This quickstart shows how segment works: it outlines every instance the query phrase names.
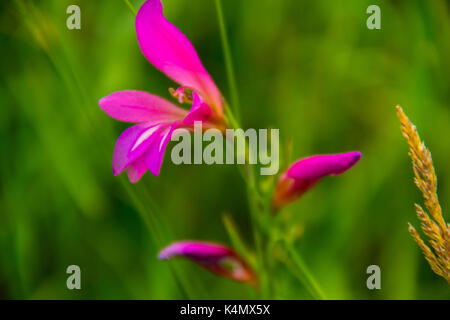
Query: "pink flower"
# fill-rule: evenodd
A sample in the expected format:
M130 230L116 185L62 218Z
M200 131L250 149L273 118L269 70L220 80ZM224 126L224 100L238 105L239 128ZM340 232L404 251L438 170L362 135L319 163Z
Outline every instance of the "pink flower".
M190 129L195 121L201 121L204 129L214 127L223 131L227 126L223 116L223 100L219 90L203 66L194 48L186 36L182 33L164 17L160 0L148 0L141 7L136 17L135 23L138 43L144 55L150 63L173 80L182 86L170 92L179 102L193 104L189 112L162 98L146 92L129 90L116 92L99 100L100 107L113 118L121 121L138 123L123 132L117 140L114 152L112 165L114 174L118 175L126 169L131 182L137 182L148 169L153 175L158 176L166 147L175 129L181 127Z
M345 153L326 155L317 155L301 159L292 164L280 177L272 201L272 209L275 213L283 206L296 200L318 182L323 177L329 175L338 175L346 171L355 165L361 159L361 152L349 152Z
M256 284L256 276L244 260L237 255L234 251L222 245L210 242L190 241L179 241L168 246L161 251L158 256L159 259L164 260L179 256L187 258L204 268L218 275L235 280L236 281L252 284Z

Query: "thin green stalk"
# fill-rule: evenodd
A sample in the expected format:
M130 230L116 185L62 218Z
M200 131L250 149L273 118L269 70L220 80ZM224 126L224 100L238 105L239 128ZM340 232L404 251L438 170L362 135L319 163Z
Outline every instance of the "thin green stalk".
M130 0L124 0L125 3L135 17L137 15L137 11L134 7L129 1Z
M262 199L257 189L255 175L252 165L246 165L244 168L238 165L238 169L242 176L246 184L247 190L247 196L249 207L252 230L256 251L257 269L260 280L261 295L263 299L268 299L269 289L268 282L269 278L267 273L264 254L263 241L260 228L260 223L261 213L259 209ZM239 129L239 124L231 110L227 107L226 112L227 121L233 129ZM246 155L248 152L247 145L246 143L245 148Z
M286 241L285 243L285 247L292 259L292 260L296 267L298 272L294 273L305 286L313 298L320 300L325 300L326 298L321 288L309 269L304 262L302 258L298 254L291 244Z
M257 263L250 257L251 254L248 249L246 245L242 239L240 235L236 225L233 219L229 214L226 213L222 215L222 220L224 224L226 230L232 243L234 249L240 254L244 256L249 257L252 266L253 266Z
M230 50L226 28L225 21L223 14L220 0L215 0L216 8L219 22L219 26L221 35L222 44L226 67L228 82L230 91L231 99L232 104L234 109L236 118L239 120L239 111L240 109L238 92L236 82L234 70Z
M258 219L259 210L258 210L253 191L249 188L247 188L247 193L249 202L251 222L252 231L256 249L257 262L257 270L259 274L259 280L261 291L261 295L262 299L268 299L269 289L268 283L269 279L267 272L264 254L263 241L259 227L260 227Z

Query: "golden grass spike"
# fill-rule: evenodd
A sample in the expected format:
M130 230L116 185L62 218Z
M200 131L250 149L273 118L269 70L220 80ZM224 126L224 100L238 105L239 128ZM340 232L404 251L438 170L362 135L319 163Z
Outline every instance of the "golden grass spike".
M409 223L408 222L409 230L409 231L411 235L422 251L423 254L430 265L432 270L438 275L443 277L443 273L438 262L436 257L429 247L428 247L420 237L419 235L413 226Z
M397 115L401 123L401 127L402 133L408 143L415 177L414 182L422 194L427 212L419 205L415 204L417 216L421 222L421 228L425 235L429 238L428 242L433 250L430 249L420 237L418 233L412 225L408 224L410 233L422 251L431 268L435 273L444 278L445 278L450 285L450 225L445 222L438 199L437 190L437 179L430 152L420 138L415 126L410 121L403 111L401 107L397 106Z

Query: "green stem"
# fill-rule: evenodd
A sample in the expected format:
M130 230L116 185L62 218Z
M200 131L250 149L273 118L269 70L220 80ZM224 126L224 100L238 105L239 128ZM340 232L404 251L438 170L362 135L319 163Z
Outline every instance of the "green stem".
M309 269L306 265L303 260L290 243L285 242L285 247L292 259L292 260L296 267L298 272L294 273L299 277L300 280L305 286L313 298L320 300L325 300L326 298L321 288Z
M255 260L251 258L251 254L246 245L242 239L235 223L230 214L224 213L226 214L223 214L222 218L224 225L232 243L234 249L240 254L249 258L250 261L252 266L256 266L256 262Z
M251 221L252 231L256 250L257 270L259 275L260 281L261 295L263 299L267 299L268 295L268 278L265 265L263 242L260 230L260 221L261 213L259 209L261 201L261 197L258 192L256 184L255 174L251 165L247 165L243 167L238 165L238 169L242 176L247 188L247 196ZM230 108L225 108L226 114L227 123L234 129L238 129L240 124L236 120ZM247 146L246 144L245 149L247 154Z
M228 82L230 91L231 99L232 104L236 115L236 118L239 119L239 111L240 109L238 92L236 82L234 70L230 50L224 17L223 16L222 8L220 0L215 0L216 8L219 22L219 26L221 35L222 44L226 67Z
M124 0L125 3L135 17L137 15L137 11L134 7L129 1L130 0Z

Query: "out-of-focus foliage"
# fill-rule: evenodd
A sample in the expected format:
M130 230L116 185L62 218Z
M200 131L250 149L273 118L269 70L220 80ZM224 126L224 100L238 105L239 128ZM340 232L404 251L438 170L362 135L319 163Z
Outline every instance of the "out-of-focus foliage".
M150 65L142 55L136 41L133 16L123 1L96 1L17 0L0 2L1 73L0 88L0 297L35 299L60 298L126 298L154 299L177 298L253 298L258 296L251 288L210 274L186 261L160 262L156 257L158 250L170 242L181 239L199 239L230 243L221 217L226 211L234 218L244 239L253 246L243 180L234 166L173 165L168 154L158 179L147 173L138 185L131 185L125 176L114 177L111 171L111 157L116 138L127 125L114 121L100 110L96 101L111 92L126 89L140 89L168 97L167 88L175 85ZM448 284L432 272L408 233L407 220L417 224L412 203L420 201L420 194L414 187L407 147L402 139L394 107L399 103L419 129L432 153L439 180L440 201L447 219L450 195L450 146L448 142L450 117L450 3L442 0L365 1L225 0L223 4L240 97L242 123L247 128L279 128L282 147L292 138L293 143L292 160L311 154L360 150L364 157L354 169L337 178L327 178L282 214L293 230L300 230L295 246L330 298L379 299L450 298ZM163 0L166 16L191 39L206 67L224 94L229 95L214 0ZM272 298L296 299L310 298L305 290L286 268L279 265L271 276ZM80 265L82 274L82 291L66 289L66 267L72 264ZM71 3L81 6L82 30L66 29L66 9ZM372 264L380 265L382 274L382 290L368 291L366 268ZM382 30L368 30L366 9L371 3L381 6ZM143 1L131 1L137 8ZM278 258L274 249L274 264Z

